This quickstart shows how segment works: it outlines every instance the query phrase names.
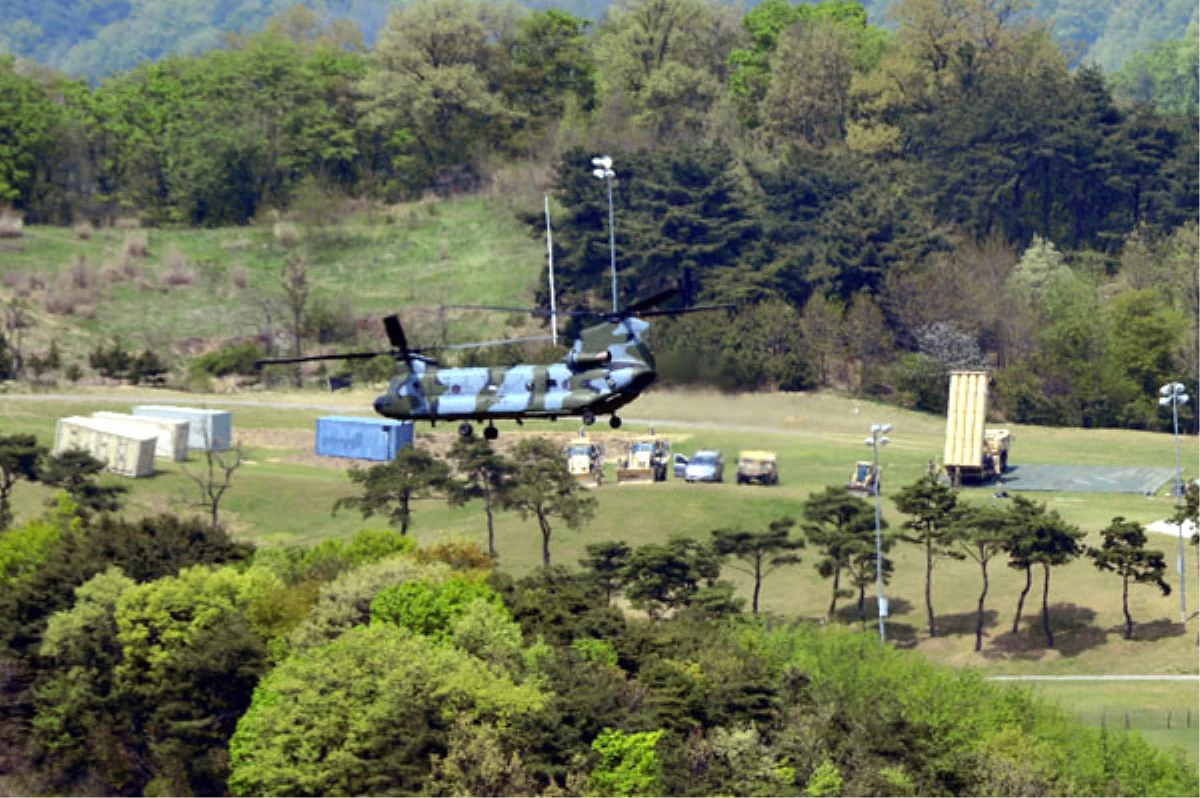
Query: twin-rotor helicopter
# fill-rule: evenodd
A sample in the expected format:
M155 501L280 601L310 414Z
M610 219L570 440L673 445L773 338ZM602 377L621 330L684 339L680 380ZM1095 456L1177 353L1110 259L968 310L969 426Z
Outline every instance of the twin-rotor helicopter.
M495 341L420 348L410 347L397 314L382 319L391 348L380 352L356 352L258 361L260 365L374 358L382 354L393 357L398 367L386 393L375 399L374 410L382 416L405 421L458 422L459 436L470 437L474 431L472 423L486 424L482 432L487 441L498 438L495 420L550 419L578 416L585 425L592 425L598 417L608 416L611 428L620 428L622 421L617 411L640 395L656 378L654 359L645 337L651 325L644 318L729 309L724 304L667 309L654 309L679 292L674 287L614 312L592 311L557 311L574 317L598 319L598 323L584 329L563 360L552 364L523 364L499 367L444 367L423 353L437 350L474 348L513 342ZM461 306L467 309L527 312L541 316L551 315L545 310L483 306Z

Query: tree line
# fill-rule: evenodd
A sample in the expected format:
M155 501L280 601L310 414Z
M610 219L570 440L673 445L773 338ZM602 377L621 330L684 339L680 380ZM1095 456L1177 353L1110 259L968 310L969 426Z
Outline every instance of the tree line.
M64 495L45 514L0 534L0 649L5 675L1 726L5 789L24 794L343 794L500 795L1183 794L1195 784L1195 768L1131 735L1088 729L1027 693L987 684L975 673L938 668L848 627L764 621L739 611L712 571L714 552L725 551L763 574L797 554L789 523L714 533L714 545L680 539L623 553L617 544L590 549L580 571L553 565L514 579L474 542L448 542L421 548L398 530L368 530L313 546L253 549L205 519L155 515L136 520L86 512ZM613 607L616 589L647 608L642 619ZM658 578L624 582L633 567Z
M770 0L743 14L708 0L633 0L593 24L557 10L519 12L477 0L422 0L395 11L371 51L346 30L299 8L275 18L263 34L233 39L224 50L140 65L97 86L0 67L0 109L12 156L0 163L0 195L32 221L111 220L133 213L149 224L240 225L279 210L324 218L347 196L385 202L510 185L514 172L554 165L546 185L556 198L555 260L564 303L599 302L609 261L606 187L591 175L590 158L601 149L615 158L616 255L625 301L676 284L691 298L739 303L732 321L695 317L664 323L654 333L666 379L739 389L839 387L941 413L948 369L987 366L996 374L995 409L1009 420L1031 423L1163 429L1152 394L1163 381L1194 382L1196 306L1197 127L1194 107L1119 99L1112 81L1096 67L1068 68L1068 56L1012 4L898 2L894 33L868 23L862 5L842 0L806 5ZM1191 50L1163 46L1141 66L1164 77ZM307 296L289 294L285 309L298 348ZM542 235L540 214L529 229Z

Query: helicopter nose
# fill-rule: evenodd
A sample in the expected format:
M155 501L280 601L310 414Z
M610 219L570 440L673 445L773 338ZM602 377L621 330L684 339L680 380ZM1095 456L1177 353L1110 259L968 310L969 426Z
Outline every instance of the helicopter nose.
M374 402L374 408L375 412L381 415L386 415L386 410L390 403L390 397L387 395L381 395Z

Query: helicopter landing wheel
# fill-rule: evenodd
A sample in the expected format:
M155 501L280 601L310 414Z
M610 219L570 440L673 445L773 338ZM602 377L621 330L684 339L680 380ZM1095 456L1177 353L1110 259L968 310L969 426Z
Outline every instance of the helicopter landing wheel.
M471 424L467 422L462 422L458 428L459 437L464 439L472 437L473 433L473 428Z
M609 421L611 428L615 429L619 429L623 423L621 418L615 414L610 417Z
M582 414L582 421L584 425L589 426L595 423L596 417L592 412L588 411Z
M484 438L489 441L493 441L497 439L499 434L499 429L489 424L483 431Z

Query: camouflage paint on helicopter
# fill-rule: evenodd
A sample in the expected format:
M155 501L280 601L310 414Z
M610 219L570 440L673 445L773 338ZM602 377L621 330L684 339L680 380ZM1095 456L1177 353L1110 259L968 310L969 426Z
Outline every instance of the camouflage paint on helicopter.
M635 317L587 328L562 363L545 365L518 365L509 367L441 368L423 358L412 358L406 374L394 378L388 392L375 401L375 410L383 416L408 420L455 421L494 419L555 418L566 415L579 415L590 425L597 415L611 414L632 400L656 378L653 358L642 337L651 325ZM613 415L609 423L619 428L620 418Z
M483 435L494 440L499 432L490 422L497 419L554 418L577 415L588 426L600 415L609 415L612 428L619 428L622 422L616 411L634 399L656 379L654 359L644 337L651 326L638 316L672 315L729 308L719 305L662 310L648 310L677 293L677 289L670 289L626 307L622 312L568 311L565 315L605 319L603 323L586 328L562 362L543 365L524 364L507 367L444 368L420 352L432 349L462 349L511 342L497 341L420 349L409 347L397 315L384 318L384 327L393 348L387 352L361 352L259 361L259 365L327 360L351 360L390 354L401 367L386 393L375 400L374 408L380 415L405 421L460 421L459 433L465 437L474 433L470 421L489 421ZM518 311L546 315L542 310L467 306L471 309Z

